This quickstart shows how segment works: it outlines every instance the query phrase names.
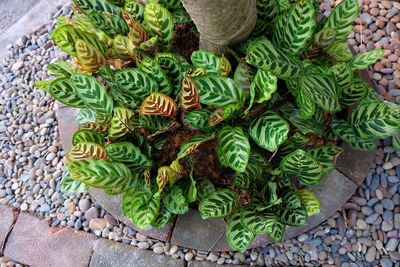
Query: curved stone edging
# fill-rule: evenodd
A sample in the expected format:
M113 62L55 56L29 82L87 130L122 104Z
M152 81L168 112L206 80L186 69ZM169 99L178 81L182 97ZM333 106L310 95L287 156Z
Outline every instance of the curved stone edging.
M137 230L137 227L128 219L123 216L121 210L121 196L111 196L98 189L92 189L89 193L101 206L117 219L141 233L158 240L169 241L174 244L182 247L209 251L230 251L232 250L227 243L225 236L226 222L222 219L212 219L202 220L197 210L191 209L188 214L178 216L174 225L170 223L164 229L156 229L152 228L145 230ZM363 181L366 177L375 156L375 152L358 151L351 149L345 142L342 146L345 152L338 158L336 169L329 174L325 176L324 180L318 185L310 188L321 201L321 211L318 215L310 217L306 226L300 228L288 227L285 236L285 240L299 235L319 225L331 216L345 204L349 198L350 199L357 188ZM71 140L73 133L78 129L75 120L79 110L63 106L59 106L56 110L58 118L62 118L59 122L59 129L62 143L65 150L71 149ZM259 235L249 247L253 248L271 243L265 236Z

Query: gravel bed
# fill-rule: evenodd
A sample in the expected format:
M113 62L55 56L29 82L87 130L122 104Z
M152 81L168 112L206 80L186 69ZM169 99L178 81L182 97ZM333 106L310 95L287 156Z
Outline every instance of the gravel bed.
M386 267L400 265L400 191L399 187L400 167L400 151L395 151L389 139L383 140L377 150L374 167L370 171L367 178L344 208L321 225L305 234L281 243L246 251L245 253L210 253L206 251L194 251L150 239L121 223L108 214L86 194L64 195L60 192L59 183L65 170L63 160L65 154L59 142L57 121L53 110L54 100L46 93L34 90L33 81L37 79L44 79L48 78L47 64L69 58L49 41L48 34L53 25L49 25L30 35L24 36L14 44L9 45L9 56L0 62L0 168L0 202L40 216L51 222L52 226L67 226L80 230L92 232L98 236L152 251L157 254L165 254L188 261L193 260L208 260L219 264L280 265L300 265L313 266L325 264L334 264L338 266L364 266L376 264ZM363 0L362 14L355 24L349 42L359 51L371 50L375 47L382 47L386 50L385 57L369 70L377 85L377 89L384 99L400 103L400 47L399 43L400 25L400 4L394 1L379 1ZM321 6L321 13L328 15L336 2L332 0L325 0ZM70 14L70 8L63 5L53 17ZM8 266L5 258L0 258L1 267Z
M21 264L8 259L4 257L0 257L0 267L22 267L25 266Z

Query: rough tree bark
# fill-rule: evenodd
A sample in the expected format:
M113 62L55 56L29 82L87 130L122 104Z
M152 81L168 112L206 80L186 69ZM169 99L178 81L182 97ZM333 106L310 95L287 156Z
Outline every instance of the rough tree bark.
M229 44L230 45L235 44L247 38L250 33L255 26L257 14L256 9L256 0L181 0L186 10L190 15L194 22L200 34L200 48L213 51L220 54L225 53Z

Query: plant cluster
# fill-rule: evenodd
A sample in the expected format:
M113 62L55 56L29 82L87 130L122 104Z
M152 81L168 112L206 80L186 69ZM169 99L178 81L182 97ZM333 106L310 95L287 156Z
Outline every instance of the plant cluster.
M256 26L251 36L224 56L201 50L193 52L189 61L171 51L175 23L191 21L179 0L149 1L145 4L127 0L74 0L76 13L73 18L60 18L51 38L62 50L75 58L74 64L63 62L51 64L47 68L57 77L48 81L36 82L38 86L66 105L82 109L77 119L81 127L72 137L73 149L67 153L67 167L70 173L62 181L63 192L81 192L93 187L104 189L107 194L122 194L122 211L138 228L163 227L177 214L187 213L190 206L197 207L203 218L225 218L227 222L226 236L230 245L237 250L244 250L258 234L265 234L274 241L282 240L286 226L303 227L308 217L319 213L320 201L307 187L318 184L326 174L333 170L336 159L342 150L338 145L338 137L357 149L368 150L375 149L374 140L394 135L400 131L400 109L398 105L381 100L371 87L355 75L356 70L366 68L383 56L383 50L378 49L353 56L346 41L354 20L359 14L358 0L343 0L327 19L317 21L318 4L312 0L257 0L258 17ZM196 177L196 166L200 163L192 155L209 144L215 144L215 151L219 164L232 170L231 183L221 187L208 177ZM153 155L163 152L171 137L181 131L189 131L191 136L182 142L174 160L161 167Z

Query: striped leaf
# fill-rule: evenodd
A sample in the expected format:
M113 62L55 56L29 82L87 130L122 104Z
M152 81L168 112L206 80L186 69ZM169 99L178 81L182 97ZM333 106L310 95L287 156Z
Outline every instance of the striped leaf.
M135 212L141 207L145 205L150 201L152 197L152 193L149 187L146 186L142 184L139 184L132 189L132 190L125 192L122 196L121 202L122 210L123 215L127 217L132 217L133 213Z
M48 91L53 97L62 103L69 106L76 108L83 108L86 106L84 101L81 99L77 93L73 83L69 78L57 78L51 82L49 86Z
M139 69L130 68L126 68L116 72L115 77L116 81L124 92L138 99L142 100L148 96L152 92L158 92L158 87L157 82L151 77L143 71Z
M152 161L145 156L138 147L129 142L119 142L117 143L113 143L106 146L106 151L110 159L114 161L121 162L125 163L131 167L133 166L147 169L152 167Z
M386 138L398 132L400 127L400 106L396 104L380 100L371 101L361 102L351 113L349 118L349 122L358 136L365 140L376 138Z
M258 103L262 103L266 101L271 99L272 94L277 90L277 77L270 72L269 71L265 71L261 69L258 69L255 77L253 82L255 83L256 87L256 96L257 94L256 102Z
M71 175L68 173L66 173L63 177L60 183L61 192L66 195L75 194L77 194L89 191L90 188L91 187L79 181L72 179Z
M225 163L234 170L238 172L244 172L246 168L249 159L250 153L250 145L249 141L242 128L236 127L224 126L218 133L218 141L217 141L219 148L219 156L223 158Z
M127 12L122 11L122 14L129 27L129 31L128 36L129 40L133 43L134 47L139 47L141 43L147 41L149 38L145 29L140 22L139 22L131 15Z
M241 223L241 218L240 214L241 212L242 211L238 210L227 220L226 237L229 245L236 250L243 252L250 244L254 239L256 235L256 234L250 231L243 227Z
M108 138L113 141L120 139L129 135L133 133L133 130L130 122L134 115L134 112L130 109L119 107L114 108L114 113L110 123L110 126L108 130Z
M174 118L177 112L177 105L173 99L167 95L162 93L155 92L151 92L149 96L145 98L141 105L139 112L140 115L157 115Z
M204 199L206 197L211 193L215 191L215 188L212 182L209 180L205 178L200 178L196 180L197 195L200 200Z
M359 14L359 4L358 0L344 0L334 8L331 14L327 19L324 24L324 28L328 28L335 29L336 33L336 40L347 40L348 35L352 30L352 26L353 22Z
M232 213L235 209L239 203L238 197L236 193L229 189L217 189L202 199L199 205L199 210L200 214L203 219L210 218L217 218L224 217Z
M336 112L340 110L339 97L338 89L336 88L334 80L328 75L321 73L306 73L303 75L301 75L299 80L301 88L309 95L314 102L324 110L332 113Z
M212 127L218 124L224 120L225 110L223 109L216 109L209 115L208 122L208 126Z
M299 182L305 185L314 185L318 183L322 180L323 176L323 170L321 165L314 156L300 149L296 150L283 158L280 164L280 168L286 175L296 177L299 179Z
M395 149L396 151L400 151L400 133L397 133L393 135L392 138L392 145Z
M352 86L354 79L354 73L352 69L350 68L348 64L340 63L342 64L337 64L331 67L329 71L330 74L335 80L337 88L339 88L341 92Z
M127 25L125 21L117 10L118 13L116 13L110 14L109 12L105 11L98 11L94 10L87 14L87 15L90 20L91 24L111 36L118 34L126 35L129 31L128 25ZM101 1L104 2L108 2L106 1Z
M193 65L197 68L204 68L207 74L219 74L220 65L220 61L221 61L220 57L214 53L210 51L202 50L196 50L198 51L194 51L191 55L191 61Z
M275 214L270 211L266 210L258 211L256 207L250 206L246 206L241 213L241 223L246 229L250 231L258 234L272 231L273 225L277 222L277 218Z
M151 224L151 226L158 228L163 228L171 221L172 215L172 214L167 208L163 207L162 207L158 215L155 219Z
M126 1L124 6L124 10L128 12L132 15L133 15L136 20L140 22L143 22L144 18L144 14L145 6L144 4L140 2L130 1Z
M280 50L275 48L273 44L268 39L264 38L258 38L250 44L247 50L246 62L255 67L260 68L266 71L270 71L279 78L286 79L300 76L299 75L301 70L301 61L294 57L290 57Z
M283 204L284 204L286 208L293 209L295 209L302 206L300 195L291 187L288 188L286 192L285 191L282 195Z
M222 76L229 76L230 73L232 69L232 66L228 59L224 56L223 55L220 59L220 63L219 72Z
M104 55L95 47L89 44L82 40L78 39L75 44L76 56L77 61L76 61L78 65L80 70L85 72L88 73L93 73L97 71L102 65L107 65L107 61Z
M183 70L181 63L181 62L178 56L172 53L158 53L154 56L156 60L160 66L171 80L172 84L174 87L174 91L176 95L179 95L182 86L181 84L184 77Z
M79 129L79 130L75 132L72 138L72 145L74 146L80 143L94 143L99 145L104 146L105 142L105 140L104 135L98 132L88 129Z
M318 214L320 211L320 202L318 198L316 197L314 193L309 190L305 189L300 189L299 188L298 193L300 196L302 203L306 210L308 216L312 216Z
M239 62L239 64L235 71L234 75L234 79L245 93L248 94L250 90L250 85L252 82L254 78L256 73L254 69L248 64L244 62Z
M68 169L70 172L72 178L93 187L98 188L110 188L117 187L125 183L132 175L129 169L123 163L108 161L110 160L92 159L85 159L78 161L74 161L67 164Z
M313 2L309 0L299 0L296 4L292 5L288 11L278 17L274 23L273 38L274 45L280 48L283 52L298 56L307 48L314 35L315 30L317 26L317 22Z
M151 37L151 38L141 43L140 44L139 49L149 54L154 54L155 51L158 45L158 38L156 35L155 37Z
M306 223L308 218L306 209L302 207L298 207L300 208L293 209L289 209L281 208L277 210L277 215L278 215L281 222L290 226L299 227L304 226Z
M349 67L353 70L360 69L365 69L370 65L375 64L379 59L383 58L384 54L384 50L380 48L378 48L371 51L361 53L357 55L348 63Z
M161 198L159 193L157 191L152 197L149 202L144 205L140 207L132 213L132 217L131 218L133 222L138 229L143 229L148 228L151 224L157 217L159 213L160 209Z
M234 80L219 75L213 74L208 75L195 77L195 84L199 90L200 100L201 104L209 105L222 108L230 104L236 103L243 104L244 100L244 94L239 85Z
M144 14L144 20L148 31L151 36L157 36L161 49L165 50L169 50L172 45L173 32L174 24L174 20L172 16L169 11L156 2L154 1L147 1Z
M370 86L364 81L356 77L351 85L351 86L344 88L342 92L342 96L340 100L340 103L344 106L352 106L356 104L361 100L365 98L369 90Z
M352 51L351 53L347 40L346 38L346 40L334 42L326 51L328 55L333 61L342 62L346 62L350 61L353 57Z
M182 87L179 98L180 107L185 110L201 108L199 92L192 78L186 75L182 82Z
M272 227L271 231L266 233L266 234L272 241L277 242L281 242L283 239L286 227L287 226L279 221L276 221L276 222Z
M335 167L336 164L336 160L340 155L343 151L343 149L339 147L335 146L318 146L320 147L315 147L307 151L309 153L315 157L322 166L324 174L330 173Z
M277 0L257 0L256 3L257 15L257 19L256 24L252 32L252 35L256 36L263 35L269 32L271 27L272 27L274 21L279 12L279 5Z
M290 128L289 123L278 115L276 112L268 111L261 116L251 122L250 126L248 130L249 134L254 141L261 147L271 152L273 152L277 150L280 144L281 144L287 139Z
M188 179L183 179L179 181L178 186L180 186L181 187L183 191L185 196L186 202L191 203L193 203L197 198L197 191L196 182L193 178L192 174L190 175L189 175Z
M162 198L165 207L171 212L175 214L184 214L188 212L189 210L188 204L186 201L183 191L180 187L176 186L174 186L170 192Z
M155 60L149 57L146 57L141 61L140 65L140 69L155 80L157 83L159 88L159 92L169 95L171 94L173 90L173 86L171 82L167 76L165 72Z
M108 95L106 90L103 84L95 78L91 76L80 73L74 73L71 77L76 92L85 104L89 108L99 114L106 115L111 115L113 108L113 102L112 98Z
M311 59L315 58L330 47L334 42L336 37L336 32L334 29L328 28L324 28L315 34L313 40L311 44L307 50L301 57Z
M295 133L294 135L290 137L279 147L279 151L278 151L280 155L286 155L290 153L299 148L302 149L306 146L309 141L309 139L299 133Z
M355 132L351 125L345 121L334 121L332 122L331 122L330 126L335 135L339 136L340 138L350 144L350 145L353 149L364 150L369 151L375 149L375 144L370 140L365 140L359 137Z
M323 112L320 110L314 112L314 116L309 119L305 119L301 114L301 111L297 109L290 103L286 103L286 104L281 106L281 111L286 119L287 119L297 128L301 131L301 133L305 135L310 133L314 133L319 135L323 135L324 131L324 127L323 122L317 120L313 117L319 112Z
M299 89L299 90L295 96L297 105L300 109L300 115L305 119L310 119L314 115L316 110L316 106L314 102L311 99L311 98L304 89L300 88Z
M208 128L208 123L210 115L214 112L208 109L200 109L198 110L190 111L185 114L185 124L192 128L197 129L201 129Z
M68 161L74 161L83 159L87 159L91 158L96 159L105 159L107 158L107 154L103 146L95 143L78 143L68 152L66 156Z
M200 134L198 134L194 136L190 139L186 141L181 144L180 150L178 154L178 159L181 159L192 153L195 150L203 143L208 141L214 138L214 136L211 136L199 133Z
M158 169L158 174L156 180L160 191L162 191L166 184L170 184L171 186L177 182L184 175L178 170L174 169L172 164L172 168L171 166L163 166Z
M70 77L75 71L76 73L76 69L70 62L60 61L59 62L51 64L48 65L47 68L49 72L56 75L59 77Z
M245 189L249 189L253 181L260 178L262 175L267 166L266 167L266 162L264 157L258 153L252 152L249 158L249 161L246 167L246 168L245 172L239 173L235 173L234 180L234 184L239 187Z
M123 59L128 60L132 58L134 58L134 52L135 46L131 40L126 36L120 35L116 35L112 40L112 50L113 56Z

